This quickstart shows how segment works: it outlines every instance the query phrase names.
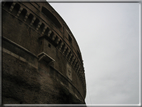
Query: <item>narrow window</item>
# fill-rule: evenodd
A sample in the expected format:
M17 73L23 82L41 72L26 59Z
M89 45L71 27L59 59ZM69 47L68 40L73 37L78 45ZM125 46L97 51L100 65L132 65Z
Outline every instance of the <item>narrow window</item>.
M49 10L44 7L42 7L42 13L50 20L59 28L61 28L61 24L60 23L57 19Z
M52 45L48 44L48 47L51 48L51 46Z
M65 56L66 55L68 51L68 47L65 52Z
M27 23L30 24L33 18L33 15L31 14L28 16Z
M80 52L78 51L77 50L77 54L80 59L82 59L81 56Z
M41 34L43 30L45 26L45 25L42 23L39 29L39 31Z
M14 7L13 11L11 12L16 16L20 8L20 5L18 4L17 3Z
M52 38L54 34L54 32L52 32L50 36Z
M61 49L61 51L62 53L65 47L65 44L64 44Z
M12 2L6 2L4 8L9 11L10 8L12 4ZM4 2L3 1L3 3L4 3Z
M48 35L49 30L48 26L44 34L44 35Z
M68 33L68 39L70 43L72 43L72 39L70 35Z
M38 28L37 27L39 23L39 19L36 18L36 19L33 24L34 28Z
M19 17L20 19L24 20L25 17L27 13L27 10L25 9L23 9Z

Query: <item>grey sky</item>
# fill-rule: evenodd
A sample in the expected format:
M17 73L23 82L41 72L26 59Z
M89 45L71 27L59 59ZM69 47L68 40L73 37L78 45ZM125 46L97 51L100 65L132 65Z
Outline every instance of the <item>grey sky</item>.
M139 23L140 14L139 10L141 5L138 3L50 3L53 7L60 15L65 21L69 27L77 41L81 50L84 63L86 78L87 89L86 102L88 104L139 104L139 43L139 34L140 30L139 26L140 22Z

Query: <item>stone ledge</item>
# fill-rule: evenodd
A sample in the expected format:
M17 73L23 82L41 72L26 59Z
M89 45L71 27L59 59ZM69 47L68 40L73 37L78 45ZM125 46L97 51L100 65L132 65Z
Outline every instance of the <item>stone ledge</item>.
M6 53L22 61L22 62L26 62L27 63L31 66L37 69L39 68L37 67L31 63L30 64L27 60L20 56L16 54L11 52L8 50L4 48L2 48L2 52Z

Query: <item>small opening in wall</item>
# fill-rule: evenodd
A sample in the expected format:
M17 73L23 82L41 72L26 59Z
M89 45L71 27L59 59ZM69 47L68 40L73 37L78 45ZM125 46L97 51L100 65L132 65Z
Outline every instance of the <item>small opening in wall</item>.
M17 3L14 7L13 11L11 12L16 16L20 8L20 5L18 4Z
M42 45L42 41L40 41L40 45Z
M36 18L36 19L33 24L34 28L36 28L37 27L39 23L39 19Z
M25 9L23 9L19 17L20 19L24 20L25 16L26 16L27 10Z
M49 30L48 26L44 34L47 35L48 35Z
M80 59L83 59L81 57L81 53L78 51L77 50L77 54Z
M54 32L52 32L50 36L52 38L54 34Z
M68 33L68 39L70 43L72 43L72 39L70 35Z
M51 48L51 46L52 45L48 44L48 47Z
M39 29L39 30L41 34L43 30L45 26L45 25L42 23Z
M33 15L31 14L28 16L27 23L30 24L33 18Z
M73 59L73 56L71 56L71 61L70 59L71 63Z
M67 57L67 60L71 54L71 52L70 52Z
M66 44L64 44L61 49L62 53L64 51L65 45Z
M42 7L42 13L48 18L59 28L61 28L62 27L60 23L56 17L51 13L53 12L51 12L47 9L44 7Z
M12 2L6 2L5 5L4 9L5 8L7 10L9 10L12 4ZM4 2L3 1L3 3L4 3Z
M65 52L65 56L66 55L68 51L68 47Z

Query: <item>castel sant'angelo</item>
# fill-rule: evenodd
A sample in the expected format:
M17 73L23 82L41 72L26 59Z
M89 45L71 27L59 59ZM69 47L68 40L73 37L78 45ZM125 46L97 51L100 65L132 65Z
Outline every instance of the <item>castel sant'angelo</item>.
M83 62L80 50L78 45L72 33L67 25L60 15L51 7L49 3L45 2L25 2L17 1L5 2L7 1L1 3L2 7L2 103L5 104L85 104L86 88L86 83Z

